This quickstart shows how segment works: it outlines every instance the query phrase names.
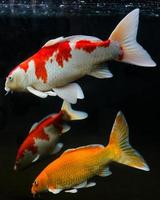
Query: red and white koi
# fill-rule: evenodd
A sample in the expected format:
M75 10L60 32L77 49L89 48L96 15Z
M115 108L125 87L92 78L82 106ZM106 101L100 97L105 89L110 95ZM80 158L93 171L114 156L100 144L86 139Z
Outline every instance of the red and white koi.
M24 168L28 166L39 159L44 157L50 154L54 154L59 152L63 146L63 144L61 143L57 143L60 136L64 133L70 130L70 126L66 125L64 121L76 120L80 120L84 119L88 116L87 113L78 111L74 111L71 107L69 103L65 102L64 102L61 109L59 113L53 114L50 115L40 121L39 123L35 123L32 127L28 135L24 141L21 145L18 151L14 168L16 170Z
M156 64L147 52L138 44L136 40L139 18L139 9L135 9L126 16L117 26L108 39L103 41L97 37L79 35L67 37L61 37L48 41L38 52L20 64L14 69L11 71L6 79L5 88L6 92L13 91L28 91L40 97L44 98L48 96L55 96L57 95L63 99L71 103L76 103L77 99L83 99L84 97L83 93L79 85L75 83L70 83L86 75L88 75L99 78L111 78L113 75L106 66L106 62L110 60L114 60L128 63L140 66L152 67L156 66Z

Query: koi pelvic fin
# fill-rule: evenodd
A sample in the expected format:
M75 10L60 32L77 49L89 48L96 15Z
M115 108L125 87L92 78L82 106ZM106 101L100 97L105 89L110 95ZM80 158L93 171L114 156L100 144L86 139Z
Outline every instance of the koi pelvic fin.
M119 61L128 63L140 66L152 67L156 66L156 63L155 63L147 52L148 51L144 50L142 46L138 44L136 40L137 34L138 25L139 21L139 9L136 9L131 12L120 22L112 33L109 38L112 41L117 41L122 49L122 54L121 59L116 59Z
M82 90L80 86L76 83L71 83L67 85L66 86L57 88L53 88L53 90L57 95L58 96L68 102L74 104L77 102L77 99L83 99L84 97L83 91Z
M85 112L73 110L71 106L68 102L64 101L61 109L64 113L64 118L67 120L80 120L84 119L88 117L88 114Z
M59 153L63 147L63 143L57 143L54 149L52 149L54 150L50 152L50 155L53 155Z
M145 171L149 171L150 170L148 166L140 154L134 149L133 149L129 143L129 134L128 136L129 131L127 123L122 113L123 112L118 112L118 113L115 120L110 137L108 148L113 152L113 161L130 166L131 167L140 169Z
M50 188L49 186L48 191L54 194L57 194L61 192L63 190L61 189L55 189L51 187Z

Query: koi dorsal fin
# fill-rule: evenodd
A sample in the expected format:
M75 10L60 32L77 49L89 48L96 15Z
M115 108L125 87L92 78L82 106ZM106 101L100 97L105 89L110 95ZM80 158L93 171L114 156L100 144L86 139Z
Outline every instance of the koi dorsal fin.
M33 124L29 132L30 134L33 130L34 129L37 127L38 123L38 122L37 122Z
M37 126L45 120L50 117L55 117L53 116L57 113L54 113L50 114L41 119L39 122L35 122L31 127L29 133L30 134L36 127L37 129Z
M93 36L81 35L72 35L74 36L69 36L63 39L76 42L77 41L81 40L85 40L96 41L94 42L98 41L102 41L102 40L98 38Z
M86 149L87 151L87 149L91 149L94 148L92 149L100 148L104 148L104 146L100 144L93 144L91 145L81 146L81 147L69 149L65 151L64 152L62 155L62 156L75 151Z
M48 47L53 45L59 42L64 40L64 37L57 37L59 38L49 40L49 41L45 43L45 45L41 48L45 47Z
M42 47L42 48L51 46L60 42L68 40L70 41L74 41L83 40L81 39L86 40L97 41L101 41L100 39L92 36L78 35L72 35L74 36L65 37L65 38L62 36L55 39L52 39L45 43Z

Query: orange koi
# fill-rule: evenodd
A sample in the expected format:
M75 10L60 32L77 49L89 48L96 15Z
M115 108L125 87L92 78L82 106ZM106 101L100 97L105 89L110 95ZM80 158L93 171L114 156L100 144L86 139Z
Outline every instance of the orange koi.
M31 191L33 195L40 192L47 190L52 193L56 194L65 189L65 192L76 193L79 188L86 188L91 187L97 184L94 182L87 183L87 180L91 178L96 175L104 177L108 176L112 173L109 169L109 165L112 161L120 163L128 166L146 171L150 171L148 166L140 154L134 149L133 149L129 143L129 132L127 123L122 113L118 111L111 133L108 146L106 146L95 144L67 150L57 159L51 163L38 175L33 184Z

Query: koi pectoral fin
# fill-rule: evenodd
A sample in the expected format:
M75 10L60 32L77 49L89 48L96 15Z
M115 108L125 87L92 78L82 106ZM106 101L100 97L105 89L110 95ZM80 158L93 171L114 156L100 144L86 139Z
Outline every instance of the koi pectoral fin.
M83 91L82 90L80 86L76 83L72 83L67 85L66 86L57 88L53 88L53 91L60 97L66 101L70 103L75 104L77 101L77 99L83 99L84 97Z
M52 91L48 91L44 93L50 96L56 96L58 95L54 92Z
M27 89L29 92L41 98L45 98L49 95L47 93L39 91L30 86L28 86Z
M36 162L40 157L39 153L32 161L32 163Z
M63 189L58 189L48 188L48 191L54 194L57 194L61 192L62 190Z

